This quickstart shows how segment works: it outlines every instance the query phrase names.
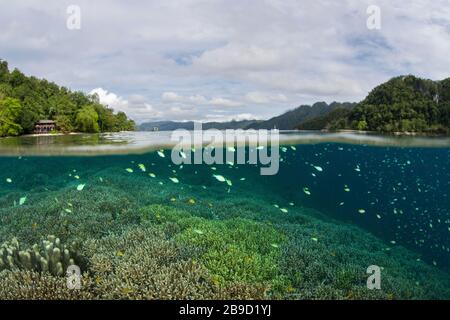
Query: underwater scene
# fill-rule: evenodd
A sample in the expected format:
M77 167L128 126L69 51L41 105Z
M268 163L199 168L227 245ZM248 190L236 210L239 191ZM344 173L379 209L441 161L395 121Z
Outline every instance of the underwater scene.
M94 139L80 135L72 138L47 137L29 141L25 138L3 139L0 150L0 299L363 299L450 299L450 143L447 137L438 143L409 140L403 144L404 138L377 138L373 141L352 137L337 139L316 135L316 140L289 138L279 145L280 161L278 175L266 176L260 175L260 165L229 163L218 165L175 165L171 160L171 148L158 140L154 147L136 152L125 143L129 137L96 135ZM75 264L81 270L80 285L74 289L68 285L66 270ZM380 288L368 288L370 266L380 267Z

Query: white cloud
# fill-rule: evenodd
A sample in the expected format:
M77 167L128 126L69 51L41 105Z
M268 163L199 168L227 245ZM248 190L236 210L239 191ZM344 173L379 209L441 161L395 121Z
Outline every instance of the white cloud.
M253 91L255 92L250 92L245 95L245 99L249 102L252 103L261 104L265 104L273 102L287 102L288 98L283 94L266 94L268 93Z
M142 119L151 119L154 117L159 117L163 114L156 110L149 104L145 100L145 98L139 95L132 95L129 100L127 100L117 95L102 88L97 88L92 90L91 90L89 94L97 94L101 103L111 108L116 112L120 111L124 112L131 118L139 122L142 122Z
M194 65L211 69L234 70L265 70L268 68L274 68L280 65L281 59L280 54L278 51L271 48L263 48L255 45L237 44L228 44L223 47L204 52L201 56L193 60Z
M297 105L319 101L359 101L376 85L394 76L410 73L433 79L441 79L449 76L450 64L450 7L447 0L426 1L422 0L378 0L376 4L381 8L381 30L371 31L366 28L367 6L374 4L372 0L350 1L304 0L237 1L231 5L229 0L202 1L198 0L176 0L162 3L157 1L126 2L117 0L77 0L82 16L82 28L78 31L69 31L66 27L66 8L73 2L66 0L39 0L9 1L0 11L0 57L9 61L12 67L17 67L27 74L43 77L76 90L89 91L93 88L110 88L114 93L102 89L102 99L113 108L127 112L138 121L144 119L204 119L209 116L226 117L250 114L265 118L278 114Z
M242 103L237 101L229 100L231 99L219 98L214 98L207 102L214 106L225 107L237 107L242 106Z
M219 97L215 97L208 99L202 95L184 96L174 92L164 92L161 97L162 101L168 103L172 103L189 104L199 106L206 106L231 107L237 107L242 106L242 102L235 101L228 99Z
M162 95L162 101L167 102L179 102L183 100L183 97L174 92L164 92Z

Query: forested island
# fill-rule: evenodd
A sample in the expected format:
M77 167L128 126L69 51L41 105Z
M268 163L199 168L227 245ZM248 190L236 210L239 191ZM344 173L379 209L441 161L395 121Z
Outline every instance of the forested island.
M38 122L44 120L51 120L56 124L55 131L64 133L75 132L91 133L127 131L134 130L136 124L122 112L114 113L112 109L100 103L97 95L88 95L79 91L73 92L67 88L59 86L44 79L26 76L17 69L10 71L6 61L0 59L0 136L14 136L33 133Z
M351 110L338 109L328 114L298 125L297 129L308 129L318 130L325 129L330 130L349 129L363 131L371 131L389 133L399 132L443 134L450 134L450 78L440 81L427 80L410 75L394 78L372 90L366 98Z

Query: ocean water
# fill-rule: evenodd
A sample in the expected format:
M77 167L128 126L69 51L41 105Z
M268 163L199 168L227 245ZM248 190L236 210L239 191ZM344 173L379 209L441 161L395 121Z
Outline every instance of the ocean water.
M149 299L247 299L450 299L450 144L447 138L428 139L346 135L284 134L279 150L281 160L278 175L260 176L260 165L241 164L193 165L176 165L171 162L169 144L165 133L145 133L92 136L22 138L2 141L0 150L0 243L4 243L0 255L0 298ZM82 274L78 291L67 287L65 269L72 264L78 265ZM380 289L368 289L368 266L380 267ZM37 250L49 266L44 266L34 257Z

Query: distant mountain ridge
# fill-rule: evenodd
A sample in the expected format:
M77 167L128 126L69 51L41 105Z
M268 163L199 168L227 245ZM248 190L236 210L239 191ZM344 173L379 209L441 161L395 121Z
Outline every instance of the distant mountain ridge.
M194 130L194 121L181 122L171 121L156 121L154 122L148 122L141 124L138 128L142 131L169 131L179 129ZM220 130L229 129L244 129L249 127L251 125L256 124L260 121L254 120L244 120L240 121L218 122L210 122L202 123L202 127L204 130L211 129L216 129Z
M296 129L298 125L308 120L312 119L316 117L322 116L338 108L351 109L356 106L356 103L341 103L335 102L328 104L325 102L317 102L311 106L309 105L303 105L295 109L289 111L281 115L262 122L251 124L248 128L257 129L269 129L276 128L282 130L292 130Z
M294 130L299 124L316 117L322 116L336 109L346 109L350 110L357 105L354 103L341 103L335 102L328 104L325 102L319 102L312 105L303 105L297 108L265 121L257 120L230 121L228 122L210 122L202 123L203 129L212 129L212 128L221 130L228 129L271 129L276 128L280 130ZM167 131L179 129L194 130L194 122L192 121L184 122L162 121L144 123L139 126L139 130L144 131Z

